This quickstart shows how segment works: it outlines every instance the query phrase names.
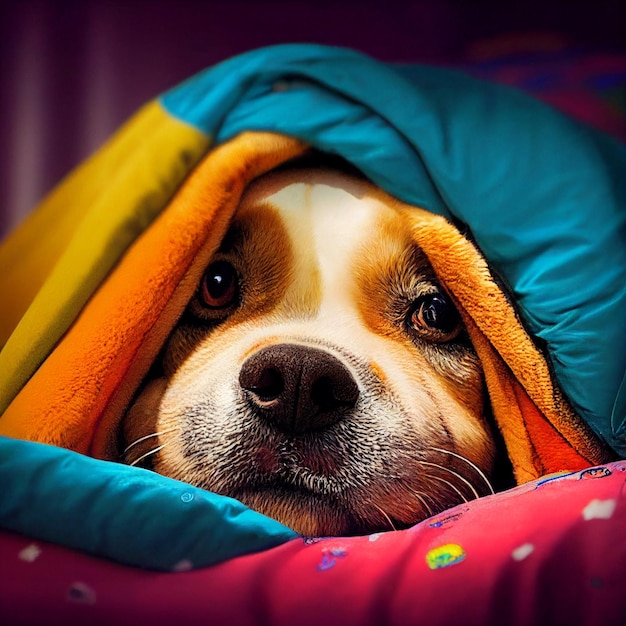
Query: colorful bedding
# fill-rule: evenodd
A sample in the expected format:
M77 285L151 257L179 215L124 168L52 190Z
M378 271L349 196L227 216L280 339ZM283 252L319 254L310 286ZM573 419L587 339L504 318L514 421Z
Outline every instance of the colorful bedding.
M239 626L262 624L313 626L319 624L351 624L360 625L464 624L468 626L552 624L614 626L624 623L626 612L624 573L626 558L626 502L624 496L626 463L622 462L570 474L550 476L499 495L486 497L447 511L408 530L348 538L294 539L273 549L227 561L218 566L192 570L193 562L181 560L174 574L158 574L118 564L27 537L6 533L0 539L0 560L3 576L0 598L5 623L30 625L36 623L69 626L149 623L156 625L235 624Z
M301 45L270 48L243 55L210 69L148 104L101 150L64 181L0 249L1 279L0 476L7 487L0 498L2 567L11 584L0 587L0 603L15 624L58 617L60 623L138 621L191 623L201 614L214 623L295 623L314 623L413 623L422 614L432 622L517 623L617 623L624 608L626 542L622 463L610 461L626 455L626 352L623 332L626 297L626 151L621 144L517 92L452 71L422 67L390 67L349 50ZM109 462L118 458L113 428L190 296L200 272L216 248L243 189L254 177L311 147L341 155L359 167L384 190L413 207L420 220L415 236L461 309L485 371L491 403L520 488L473 502L410 529L361 538L294 538L294 532L229 500L141 470ZM577 602L562 606L572 592Z

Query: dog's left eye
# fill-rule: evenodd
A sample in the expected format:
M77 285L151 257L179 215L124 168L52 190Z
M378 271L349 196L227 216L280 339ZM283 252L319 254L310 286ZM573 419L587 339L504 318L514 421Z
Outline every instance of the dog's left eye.
M201 285L200 294L203 304L208 307L214 309L223 309L228 307L234 303L238 296L238 279L236 270L231 264L225 261L216 261L208 267L203 277Z
M414 301L409 314L409 324L415 330L437 341L448 341L454 338L461 329L461 320L458 312L447 296L442 292L430 294L425 294Z

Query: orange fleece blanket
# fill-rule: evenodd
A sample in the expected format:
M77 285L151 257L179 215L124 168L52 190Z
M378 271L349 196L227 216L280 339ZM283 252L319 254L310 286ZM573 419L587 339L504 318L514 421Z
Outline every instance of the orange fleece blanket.
M302 141L270 133L246 132L210 151L190 174L157 218L127 249L38 368L10 402L0 421L0 434L58 445L103 459L118 460L117 426L125 409L193 293L208 262L218 246L243 191L251 180L308 149ZM453 296L468 327L470 336L482 363L494 417L502 433L517 481L522 483L550 472L580 469L605 462L613 456L572 409L557 384L546 359L525 330L511 301L490 272L489 265L475 245L447 219L415 207L417 217L414 236L429 258L441 282Z

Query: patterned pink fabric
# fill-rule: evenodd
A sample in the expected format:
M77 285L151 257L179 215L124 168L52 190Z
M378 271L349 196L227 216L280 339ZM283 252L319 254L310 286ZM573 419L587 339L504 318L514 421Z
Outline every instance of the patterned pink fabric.
M215 567L192 571L192 563L180 562L177 573L163 574L126 567L16 535L0 534L0 620L4 624L57 624L70 625L149 624L299 625L450 624L511 624L624 625L626 621L626 461L582 472L553 476L457 507L407 530L350 538L298 539L268 551L235 559ZM129 532L141 533L141 528L129 528Z

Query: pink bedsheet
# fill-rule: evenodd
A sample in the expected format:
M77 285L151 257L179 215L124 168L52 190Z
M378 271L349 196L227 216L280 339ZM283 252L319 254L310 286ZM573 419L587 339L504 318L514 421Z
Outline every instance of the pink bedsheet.
M3 624L61 624L66 625L137 624L311 625L438 624L551 624L615 626L626 624L626 462L617 462L592 470L549 477L457 507L406 530L353 538L296 539L271 550L235 559L211 568L192 570L192 563L180 563L180 572L162 574L128 567L13 534L0 534L0 619Z

